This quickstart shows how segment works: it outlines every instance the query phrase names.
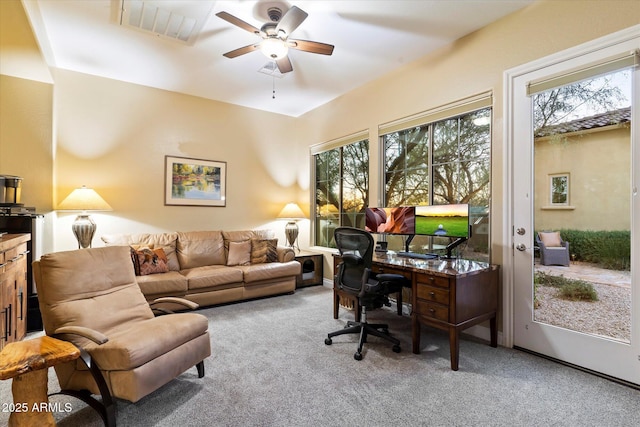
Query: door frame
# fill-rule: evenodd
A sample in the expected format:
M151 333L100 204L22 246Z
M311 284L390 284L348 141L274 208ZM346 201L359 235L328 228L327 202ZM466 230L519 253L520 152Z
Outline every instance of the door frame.
M515 315L514 311L515 277L516 273L514 258L515 244L514 240L515 232L514 211L515 207L514 188L514 157L515 129L520 125L515 121L519 118L514 114L517 95L526 90L517 80L525 75L544 68L551 69L555 65L562 64L569 60L582 57L619 44L631 41L640 37L640 24L625 29L600 38L556 53L505 71L503 76L504 108L504 123L503 127L504 145L503 168L505 172L503 183L504 203L502 207L502 214L504 219L501 244L504 249L502 253L503 278L502 297L502 331L503 345L510 348L514 347L514 329ZM632 123L637 123L632 128L632 136L640 121L640 109L637 105L632 111ZM637 185L639 170L634 170L632 177L632 185L634 191L638 191ZM635 197L632 203L636 212L640 212L640 197ZM640 254L632 255L632 268L640 269L640 261L634 266L634 260L640 259ZM631 225L636 234L640 232L639 220L634 220ZM631 153L636 163L640 165L640 150ZM632 322L637 320L637 316L632 313ZM633 83L639 85L637 78Z

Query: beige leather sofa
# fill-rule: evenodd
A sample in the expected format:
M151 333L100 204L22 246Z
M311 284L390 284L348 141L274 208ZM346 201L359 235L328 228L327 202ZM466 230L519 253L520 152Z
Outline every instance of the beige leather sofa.
M296 287L296 277L301 273L301 264L294 259L295 253L292 248L277 247L277 240L271 239L262 231L246 230L242 231L200 231L147 234L131 234L105 235L100 237L107 246L132 246L138 248L146 246L155 250L160 248L166 257L167 272L135 276L138 283L148 302L160 297L171 296L180 297L194 302L202 306L212 305L260 297L294 292Z

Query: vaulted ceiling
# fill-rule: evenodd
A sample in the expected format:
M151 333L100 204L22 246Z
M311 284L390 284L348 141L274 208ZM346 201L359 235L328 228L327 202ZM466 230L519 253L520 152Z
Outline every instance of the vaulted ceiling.
M23 2L38 42L49 66L201 97L291 116L298 116L419 58L530 4L534 0L341 0L259 1L157 0L24 0ZM309 15L291 34L291 38L321 42L336 46L331 56L290 49L288 55L294 70L286 74L270 73L273 63L258 50L230 59L222 54L260 41L261 37L216 16L220 12L226 12L258 29L269 20L268 9L279 8L285 14L294 5ZM142 8L153 17L143 17Z

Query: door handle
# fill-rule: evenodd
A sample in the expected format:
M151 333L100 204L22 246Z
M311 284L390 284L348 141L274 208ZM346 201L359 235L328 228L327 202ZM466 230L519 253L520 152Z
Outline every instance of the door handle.
M526 245L521 243L521 244L516 245L515 249L516 248L519 251L525 251L527 249Z

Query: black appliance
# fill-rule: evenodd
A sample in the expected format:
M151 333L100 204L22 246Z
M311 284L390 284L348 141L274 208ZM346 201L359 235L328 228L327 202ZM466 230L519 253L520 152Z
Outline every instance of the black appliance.
M30 233L31 239L27 245L28 252L27 257L27 261L29 268L27 270L27 283L29 283L27 297L27 332L43 330L42 320L39 308L39 303L31 266L32 262L39 259L42 254L42 245L44 222L44 216L41 214L36 214L34 208L28 208L18 207L14 205L13 207L0 207L0 232L6 232L11 234L22 233Z

